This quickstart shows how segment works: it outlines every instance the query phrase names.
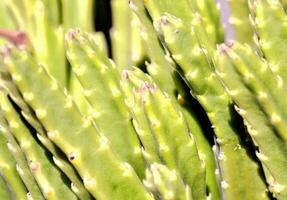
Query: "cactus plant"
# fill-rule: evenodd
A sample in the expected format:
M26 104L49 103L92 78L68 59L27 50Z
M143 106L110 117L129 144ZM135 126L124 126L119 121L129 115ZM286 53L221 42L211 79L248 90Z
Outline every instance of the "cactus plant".
M195 200L213 199L242 200L287 199L287 145L286 60L286 0L264 0L228 1L230 27L224 28L221 18L226 14L214 0L183 0L179 1L161 0L113 0L109 1L93 0L59 0L55 1L39 0L2 0L0 6L0 198L4 200L13 199L110 200ZM108 22L102 19L108 15L112 18L112 26L109 31L99 30L99 24ZM228 28L234 33L234 41L227 41L226 33ZM110 11L102 5L110 2Z

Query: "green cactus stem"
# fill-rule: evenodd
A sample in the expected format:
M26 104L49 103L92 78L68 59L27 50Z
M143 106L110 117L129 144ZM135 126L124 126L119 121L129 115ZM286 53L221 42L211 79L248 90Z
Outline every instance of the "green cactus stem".
M55 25L50 21L49 17L49 13L44 3L40 1L36 1L35 6L35 13L34 17L35 21L35 26L33 32L29 34L30 38L33 38L32 42L35 56L40 64L42 64L52 76L54 76L63 86L67 86L67 71L65 54L64 43L64 29ZM53 57L53 59L50 58Z
M164 50L158 39L152 23L146 12L143 2L140 0L131 0L130 5L131 9L136 13L141 22L142 27L141 32L142 39L144 40L147 52L151 60L151 63L147 63L147 69L149 73L152 77L156 83L163 91L168 93L170 97L177 101L175 96L176 90L180 87L175 87L180 78L176 76L177 72L174 72L175 68L175 65L171 59L166 55ZM215 175L215 162L211 148L201 129L199 124L194 114L189 112L185 108L181 109L184 114L190 130L194 136L198 146L198 150L204 159L207 164L206 167L209 169L206 169L207 177L207 184L212 195L214 199L219 199L219 191L217 181ZM179 91L183 97L185 92Z
M48 150L53 154L53 159L55 163L66 175L72 183L72 189L79 197L83 199L87 199L91 198L89 194L85 188L75 169L71 165L68 160L54 144L49 140L47 136L47 132L40 122L38 120L34 112L31 108L25 101L23 98L29 98L29 96L22 96L17 87L13 82L10 75L7 70L4 64L2 62L0 73L2 85L9 93L9 95L16 105L17 104L21 109L21 114L30 124L37 132L37 137L39 140L45 147ZM53 87L59 87L56 82ZM56 81L55 79L52 80Z
M124 104L124 97L119 84L120 80L120 75L114 64L110 62L107 56L101 52L96 43L85 34L74 31L70 33L73 35L67 41L69 49L67 53L73 69L83 88L85 96L92 107L92 115L100 131L111 141L111 145L122 159L130 163L134 168L141 178L144 176L144 164L142 155L140 149L140 144L134 129L131 123L128 107ZM129 150L133 148L133 152Z
M12 154L17 164L16 169L18 173L23 181L31 196L34 199L44 200L44 198L37 183L32 174L30 170L24 154L21 149L21 148L11 133L9 129L9 127L8 123L1 112L0 119L1 133L5 136L7 143L8 148L9 150Z
M234 31L235 36L234 36L236 40L245 43L252 45L253 43L253 29L249 20L249 12L248 1L244 0L229 0L230 14L231 15L228 22L229 22L232 27Z
M79 28L83 30L89 31L93 31L94 29L93 17L95 14L93 10L95 2L97 1L93 0L80 0L82 1L76 0L61 0L63 9L63 19L64 29L67 30L71 28Z
M4 178L5 184L9 185L11 189L12 196L20 200L22 200L26 199L26 195L28 192L18 173L16 169L16 162L13 156L7 146L7 142L6 138L3 133L1 129L0 131L0 169L1 179Z
M266 60L267 60L272 71L276 74L280 75L285 83L287 80L287 73L286 66L287 58L286 51L287 45L286 41L287 35L286 18L286 14L282 6L279 1L259 0L250 0L249 2L251 13L251 17L255 31L257 43L261 52Z
M148 154L149 150L153 153L157 150L158 155L169 168L177 170L182 177L186 184L190 186L192 195L196 199L205 199L205 193L206 189L205 180L205 165L199 159L195 142L188 129L183 115L177 108L167 94L162 92L149 77L148 77L137 69L133 72L127 72L124 76L127 82L135 87L129 92L134 92L133 96L135 97L134 105L132 101L128 102L132 111L133 110L136 115L137 109L143 109L148 125L148 130L143 130L145 133L153 136L155 141L156 146L150 144L150 138L145 142L147 138L145 134L144 137L143 144L148 143L148 146L143 145ZM141 126L141 121L134 122L139 126ZM139 132L139 137L142 138L141 132ZM151 145L152 149L147 149ZM126 86L127 89L130 86ZM167 115L164 113L170 113Z
M286 167L287 160L285 143L281 138L276 130L278 126L268 116L267 111L270 112L274 111L270 105L274 99L264 101L265 94L263 89L267 90L269 84L273 84L275 91L278 86L274 85L274 81L262 83L261 88L254 87L257 82L261 79L268 77L269 72L269 77L274 75L268 71L268 67L264 62L259 62L261 58L256 58L256 54L250 48L234 43L232 47L229 47L223 44L219 47L218 64L218 73L224 82L226 89L233 99L237 106L238 113L246 120L249 133L258 149L256 155L263 165L269 189L277 199L286 199L287 186Z
M193 200L189 186L186 186L180 176L177 172L176 170L171 170L164 165L158 164L159 163L155 163L150 166L150 168L146 170L146 178L144 181L145 186L149 188L155 195L158 199L169 200Z
M34 98L27 99L29 104L35 112L37 117L48 132L49 139L55 143L64 152L78 172L83 180L85 186L91 193L95 197L100 200L125 199L143 200L148 199L153 199L149 192L143 186L132 167L126 162L122 162L115 154L112 150L109 140L99 132L91 118L83 117L71 97L63 92L59 87L52 87L55 83L49 76L45 69L36 64L31 56L12 47L8 48L4 61L18 87L22 94L32 93ZM47 116L53 114L53 119Z
M155 31L154 31L152 23L148 17L143 3L141 0L130 0L130 6L139 19L141 23L141 37L144 42L145 48L151 60L151 64L147 64L147 69L149 73L153 78L158 85L162 88L162 90L169 93L172 97L176 89L171 75L173 68L171 63L169 63L165 56L165 53L158 39Z
M9 128L14 137L21 148L29 164L30 169L41 190L43 194L46 199L78 199L75 195L65 183L65 179L57 167L53 163L51 155L47 156L48 152L42 148L31 134L29 130L25 126L9 101L7 96L2 91L0 94L0 106L4 116L8 122Z
M230 108L231 100L225 92L224 89L212 70L212 58L206 56L208 52L212 54L215 48L209 42L198 15L194 15L188 4L185 2L175 4L168 1L154 1L150 0L145 4L155 24L155 28L161 36L161 39L168 49L172 57L182 70L188 82L193 94L201 104L207 113L209 118L213 125L220 148L220 152L218 158L221 174L222 175L221 184L223 191L223 196L228 199L230 198L261 199L267 198L265 191L265 186L263 181L258 173L258 165L248 156L245 148L246 144L241 140L234 128L235 124L229 123L235 117ZM239 180L234 175L235 167L240 177L244 177ZM244 194L240 191L251 191Z
M10 190L9 190L8 186L9 187L1 175L0 173L0 198L4 200L8 200L12 198L16 198L12 196L14 196Z
M214 0L207 0L203 1L199 0L187 0L189 6L195 14L199 14L201 19L201 22L206 31L206 32L210 37L209 36L210 41L214 44L220 43L224 41L224 31L220 18L220 9Z
M129 6L128 1L124 0L111 0L112 11L113 15L112 16L113 26L111 30L112 42L112 50L113 58L116 64L119 68L121 70L129 68L141 62L142 62L144 55L142 41L140 35L140 30L139 21L135 14L130 10Z

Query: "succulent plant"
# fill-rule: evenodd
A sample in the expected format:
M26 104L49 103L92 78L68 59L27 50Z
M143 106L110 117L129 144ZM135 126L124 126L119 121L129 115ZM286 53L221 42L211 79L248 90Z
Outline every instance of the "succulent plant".
M183 0L179 1L161 0L110 0L111 10L106 10L101 0L60 0L56 1L38 0L2 0L0 4L0 101L0 199L57 200L198 200L211 199L242 200L287 199L287 106L285 94L287 90L286 59L286 1L264 0L228 1L229 25L224 27L222 18L225 14L215 0ZM98 29L94 22L108 24L104 19L108 12L112 16L112 26L109 33ZM228 41L225 34L229 28L233 34L233 41Z

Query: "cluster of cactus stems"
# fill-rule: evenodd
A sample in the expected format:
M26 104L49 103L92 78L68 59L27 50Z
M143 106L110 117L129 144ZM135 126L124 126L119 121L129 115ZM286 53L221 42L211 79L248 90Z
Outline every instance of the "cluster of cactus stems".
M234 41L227 41L221 17L220 7L215 0L111 0L112 21L113 25L110 32L111 44L107 43L103 33L95 30L93 22L99 1L87 0L60 0L56 1L42 0L1 0L0 5L0 101L0 200L7 200L74 200L222 200L244 200L287 199L287 93L287 29L287 0L229 0L229 24L234 34ZM108 52L113 54L111 59Z

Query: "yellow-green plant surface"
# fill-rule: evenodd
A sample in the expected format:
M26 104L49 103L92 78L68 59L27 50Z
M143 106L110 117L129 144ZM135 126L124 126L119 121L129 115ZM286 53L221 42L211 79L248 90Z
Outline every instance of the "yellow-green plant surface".
M0 200L7 200L94 200L264 200L270 199L287 200L287 47L287 21L285 0L231 0L227 2L229 27L223 26L222 18L227 14L215 0L113 0L109 1L93 0L1 0L0 6ZM228 28L234 33L234 41L226 41L225 36ZM111 28L106 16L111 18Z

